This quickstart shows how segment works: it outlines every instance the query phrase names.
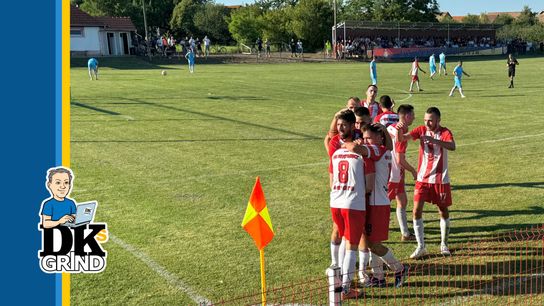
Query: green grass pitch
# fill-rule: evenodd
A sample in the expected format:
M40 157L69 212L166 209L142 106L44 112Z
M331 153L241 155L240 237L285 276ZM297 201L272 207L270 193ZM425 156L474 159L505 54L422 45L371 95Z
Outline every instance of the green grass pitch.
M89 81L86 68L74 66L71 70L71 165L76 177L72 197L81 202L96 199L99 203L95 221L107 222L112 237L104 246L108 253L107 269L101 274L72 276L71 298L73 305L185 305L193 303L192 297L201 296L214 301L260 290L259 254L250 237L240 226L255 177L260 175L276 236L265 251L268 285L275 286L321 276L330 262L329 239L331 224L328 202L328 158L322 142L333 114L343 106L349 96L363 97L369 80L367 63L321 63L198 65L194 74L189 74L185 60L176 65L154 65L135 59L102 59L98 81ZM473 59L464 63L464 68L472 76L462 78L466 99L447 97L453 81L451 74L455 62L448 62L449 75L432 81L424 74L420 75L423 92L408 95L410 63L378 63L379 95L389 94L398 104L407 103L414 105L417 119L412 127L422 124L425 108L438 105L442 113L442 125L452 130L458 149L448 155L453 189L451 247L488 236L498 232L544 222L544 118L544 58L521 58L514 89L508 89L506 59ZM439 220L436 208L428 204L423 215L429 252L439 252ZM416 244L401 243L396 217L393 212L389 245L399 258L408 258ZM414 166L417 162L417 142L410 142L407 157ZM414 195L412 178L407 180L409 200Z

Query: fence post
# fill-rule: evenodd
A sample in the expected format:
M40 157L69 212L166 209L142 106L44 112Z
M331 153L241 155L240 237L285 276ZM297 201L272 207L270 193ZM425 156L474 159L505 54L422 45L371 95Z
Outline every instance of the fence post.
M327 276L329 285L328 289L329 295L329 305L332 306L341 305L341 296L342 286L341 271L340 267L336 266L330 266L326 271Z

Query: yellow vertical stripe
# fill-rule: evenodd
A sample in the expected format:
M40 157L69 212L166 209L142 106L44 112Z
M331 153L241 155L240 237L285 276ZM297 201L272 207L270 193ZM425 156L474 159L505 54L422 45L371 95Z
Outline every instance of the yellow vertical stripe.
M61 88L62 106L62 119L61 117L62 128L61 135L62 165L66 167L70 167L70 0L62 0L61 14L62 18L61 23L61 49L62 54L61 79L62 84ZM62 273L62 306L70 306L70 273Z

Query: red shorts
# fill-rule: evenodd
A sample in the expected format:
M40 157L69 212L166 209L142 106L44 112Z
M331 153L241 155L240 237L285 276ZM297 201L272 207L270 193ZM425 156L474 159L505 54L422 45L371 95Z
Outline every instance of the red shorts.
M414 82L419 80L418 76L416 75L412 75L412 81L414 81Z
M365 233L368 241L376 243L388 240L388 236L390 220L390 205L367 205L366 222Z
M333 221L337 226L339 231L339 234L352 244L359 244L363 231L365 227L365 211L362 211L349 209L331 208L331 212Z
M447 207L452 205L452 201L451 190L450 184L434 184L428 183L416 182L414 190L414 202L422 201L431 203L441 207Z
M388 198L391 200L395 199L398 194L401 194L406 192L405 189L405 185L404 178L399 182L395 183L393 182L389 182L388 185Z

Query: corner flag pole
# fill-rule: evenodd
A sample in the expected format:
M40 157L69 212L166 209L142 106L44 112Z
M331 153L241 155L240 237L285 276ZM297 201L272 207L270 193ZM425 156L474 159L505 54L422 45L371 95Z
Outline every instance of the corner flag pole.
M266 285L265 274L264 255L264 248L260 250L260 265L261 275L261 279L262 291L261 289L262 297L262 306L266 306Z

